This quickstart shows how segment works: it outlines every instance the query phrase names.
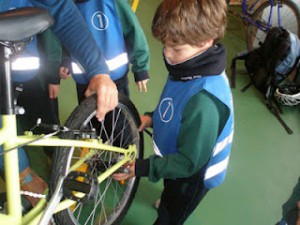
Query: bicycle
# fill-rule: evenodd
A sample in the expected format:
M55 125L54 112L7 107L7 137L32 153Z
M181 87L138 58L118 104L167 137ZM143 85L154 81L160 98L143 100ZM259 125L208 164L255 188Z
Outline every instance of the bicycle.
M259 46L259 44L263 42L266 36L267 31L274 27L282 27L296 34L300 37L300 12L298 7L293 0L255 0L251 3L249 3L249 0L241 0L241 13L229 6L229 10L228 11L230 14L242 19L246 26L246 44L249 51ZM230 0L226 0L227 4L230 5Z
M115 181L111 175L118 171L126 172L126 164L136 159L143 157L143 134L137 130L140 123L138 111L132 102L120 94L118 106L106 115L104 121L100 122L95 118L96 108L96 95L91 96L82 102L72 113L64 126L37 123L37 125L47 128L52 131L46 134L34 134L31 130L23 135L17 135L16 114L22 114L24 110L16 105L11 74L11 63L17 53L21 52L34 35L43 31L52 25L53 20L47 11L31 7L29 8L22 8L0 13L0 28L6 31L0 33L0 44L3 55L0 63L1 83L1 110L2 128L0 128L0 143L3 147L3 152L5 172L6 198L5 203L1 204L0 224L27 224L34 225L38 224L45 225L54 220L56 224L100 224L107 225L120 223L128 210L133 199L139 182L139 178L132 178L123 182ZM19 182L18 159L17 149L24 146L52 146L57 147L49 185L49 189L35 207L26 211L23 206L24 202L20 195L21 191Z

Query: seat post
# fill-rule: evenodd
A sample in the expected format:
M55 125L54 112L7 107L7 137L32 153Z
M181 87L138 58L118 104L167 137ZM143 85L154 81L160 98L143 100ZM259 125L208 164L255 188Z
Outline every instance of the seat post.
M0 79L1 89L1 114L4 115L11 115L15 113L14 107L13 88L12 78L11 71L11 63L10 58L11 60L12 53L11 49L2 45L1 45L0 49L1 53L0 58L1 63L0 67L1 81Z

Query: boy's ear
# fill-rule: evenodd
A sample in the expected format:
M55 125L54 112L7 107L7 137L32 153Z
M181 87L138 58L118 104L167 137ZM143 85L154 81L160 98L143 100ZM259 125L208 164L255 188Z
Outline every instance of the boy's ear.
M214 41L213 39L210 39L201 43L201 47L208 48L213 45Z

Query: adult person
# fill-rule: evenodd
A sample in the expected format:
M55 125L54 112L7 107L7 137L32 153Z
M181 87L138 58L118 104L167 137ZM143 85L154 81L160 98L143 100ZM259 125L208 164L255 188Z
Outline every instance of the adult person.
M93 93L97 93L97 111L96 115L99 120L103 120L106 113L114 108L118 102L118 92L115 84L110 78L108 69L103 56L99 49L96 46L96 44L80 14L73 2L68 0L49 0L45 1L39 0L29 0L33 6L43 8L49 11L54 18L55 22L52 28L56 35L68 50L73 53L86 70L90 82L86 92L87 97ZM47 186L43 180L37 175L33 174L29 166L29 162L25 153L21 148L19 155L20 160L19 164L21 185L23 190L32 191L40 194ZM0 6L5 9L7 5L12 3L9 1L1 1ZM32 205L35 205L37 201L31 199ZM20 158L20 154L25 155Z

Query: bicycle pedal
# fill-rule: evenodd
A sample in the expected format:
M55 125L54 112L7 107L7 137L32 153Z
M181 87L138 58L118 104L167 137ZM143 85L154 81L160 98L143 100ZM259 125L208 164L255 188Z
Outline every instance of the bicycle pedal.
M96 174L92 174L88 172L81 172L73 171L65 178L63 186L63 193L64 197L73 200L77 202L84 202L92 200L94 200L98 190L98 185L97 178ZM82 193L85 195L82 197L78 197L77 193Z

